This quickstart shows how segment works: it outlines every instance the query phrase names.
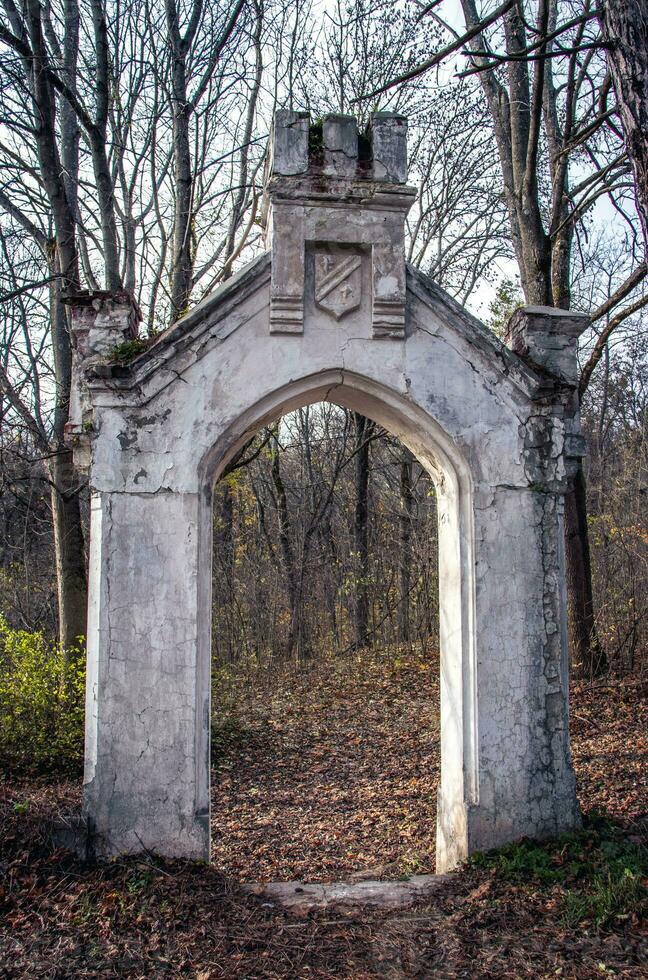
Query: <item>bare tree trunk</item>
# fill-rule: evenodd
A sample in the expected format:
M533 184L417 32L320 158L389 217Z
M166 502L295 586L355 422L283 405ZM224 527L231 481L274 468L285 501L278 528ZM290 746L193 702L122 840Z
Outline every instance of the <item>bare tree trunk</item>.
M636 206L640 220L646 249L648 254L648 0L608 0L602 4L601 21L604 39L607 44L607 60L617 100L618 109L624 129L626 147L634 176Z
M59 627L59 640L64 650L78 644L79 638L86 636L87 596L87 584L84 541L79 499L79 481L75 471L71 452L64 446L64 428L68 417L71 380L71 354L66 311L60 300L61 286L56 282L50 286L50 316L56 380L57 384L54 417L53 445L54 453L49 462L52 514L54 531Z
M287 497L280 467L280 450L278 437L276 433L272 445L272 462L271 473L276 499L280 549L286 577L290 612L290 622L285 646L288 656L298 656L305 652L305 644L302 602L302 582L296 566L295 555L292 544L292 534Z
M71 382L71 348L66 311L59 299L64 291L77 289L79 285L78 261L74 212L66 193L56 139L56 106L55 97L45 71L47 61L42 32L41 11L35 0L29 0L29 26L34 56L31 80L31 89L36 116L40 121L36 134L40 168L54 220L56 240L50 256L50 264L54 272L62 274L62 278L50 285L50 311L56 390L52 441L55 454L50 462L56 565L60 642L65 650L86 633L87 593L83 536L76 478L70 453L64 448L64 428L68 417Z
M539 57L531 62L520 56L528 44L528 26L522 18L523 5L516 5L503 16L507 52L511 59L507 65L508 88L490 71L481 71L480 78L492 117L501 164L513 241L526 303L568 308L570 301L570 258L573 224L564 221L568 212L568 157L564 151L570 142L576 96L571 75L566 89L567 117L562 124L558 110L550 60ZM580 467L574 489L567 495L565 519L568 593L571 614L571 655L589 674L601 671L604 661L594 627L584 472ZM543 118L549 151L552 201L549 234L545 230L538 184L538 156L540 141L540 125ZM557 22L556 0L544 0L538 6L537 37L546 37ZM467 27L475 27L479 22L475 0L461 0ZM483 52L487 47L484 36L471 40L472 50ZM481 54L474 57L477 63L483 58ZM537 53L551 46L546 44Z
M357 561L355 581L355 643L358 648L366 647L370 644L369 625L369 597L368 593L369 573L368 526L369 456L369 438L373 426L372 422L359 413L354 413L356 451L355 460L355 499L354 522L354 546Z
M109 62L108 33L105 9L102 0L90 0L94 32L96 64L95 84L96 98L96 116L95 123L89 133L95 177L102 235L106 290L115 291L122 289L122 282L119 265L119 248L115 214L114 179L107 153L107 130L111 98L110 87L111 83Z
M66 652L79 643L79 639L86 636L87 588L84 542L79 501L79 488L70 451L61 447L49 462L50 479L52 483L51 498L55 548L59 628L59 641Z
M413 457L411 453L406 447L402 445L401 450L400 475L400 560L399 567L400 589L399 626L399 638L402 643L408 643L411 637L409 612L410 608L411 571L412 560L411 537L413 500L412 485L412 465Z
M174 322L186 310L191 292L193 269L192 240L193 183L194 179L190 146L190 119L192 111L187 92L187 58L193 38L197 29L199 5L194 5L192 20L185 36L180 36L179 15L175 0L166 0L165 7L172 57L171 71L173 131L173 157L175 197L171 281L171 318Z
M322 523L322 527L319 534L321 551L324 559L329 565L329 574L325 583L325 598L330 625L332 644L336 650L339 646L340 638L339 634L336 601L337 594L335 576L335 571L338 561L335 541L329 515Z
M222 275L223 280L230 277L234 259L238 250L236 246L236 235L243 219L246 200L248 195L249 169L249 151L253 133L254 123L263 72L262 34L263 16L261 7L255 1L255 24L253 35L256 63L255 76L247 106L246 119L241 145L238 173L238 189L233 204L225 252L226 259Z
M226 579L228 590L231 590L234 564L234 545L233 532L234 510L234 494L231 486L227 479L222 482L221 507L219 518L219 524L214 543L217 550L220 568Z
M565 500L565 528L568 602L569 608L569 635L572 666L580 674L586 676L596 676L604 671L608 665L606 655L599 642L595 624L589 540L587 530L586 486L581 464L574 479L574 487Z
M213 557L216 564L216 571L220 579L219 590L224 604L232 608L234 603L234 491L226 477L221 483L219 496L220 508L218 515L218 524L215 531ZM231 642L231 632L228 632L227 641L228 641L227 658L230 663L235 662L235 654Z
M232 35L246 0L240 0L234 5L219 37L212 38L212 51L200 78L195 78L196 52L193 47L202 19L204 7L203 0L194 0L189 6L177 8L176 0L165 0L166 21L171 51L171 106L173 125L174 211L173 246L171 278L171 318L173 322L184 313L190 300L193 283L195 251L194 232L195 203L194 196L196 173L191 148L191 121L201 97L207 89L221 54ZM262 10L257 6L257 24L255 39L260 38ZM262 70L260 43L257 43L257 78ZM185 33L181 34L180 21L183 14L189 16ZM242 176L247 175L247 149L242 157ZM194 78L193 95L188 94L193 72ZM232 228L235 235L238 218L234 216ZM259 87L255 85L253 97L255 103Z

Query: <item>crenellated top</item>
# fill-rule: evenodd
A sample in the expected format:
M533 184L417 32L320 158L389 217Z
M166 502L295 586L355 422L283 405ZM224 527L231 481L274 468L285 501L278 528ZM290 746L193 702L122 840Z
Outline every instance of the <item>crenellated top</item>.
M280 110L275 114L271 146L270 177L302 177L308 175L357 181L362 180L393 184L405 184L407 180L407 117L389 112L377 112L372 115L367 135L359 133L356 116L329 114L321 122L311 123L309 113Z

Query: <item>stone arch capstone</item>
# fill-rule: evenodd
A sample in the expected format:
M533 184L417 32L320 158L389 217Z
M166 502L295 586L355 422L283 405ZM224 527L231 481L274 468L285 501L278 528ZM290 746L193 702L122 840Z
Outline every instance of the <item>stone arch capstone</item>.
M372 116L370 157L359 156L356 122L352 117L325 117L320 141L310 139L307 115L282 111L275 119L266 196L267 250L126 364L116 362L116 350L137 336L138 309L128 294L87 293L69 298L75 347L75 383L67 434L78 464L90 473L91 511L84 806L95 852L102 856L148 850L171 856L209 859L210 823L209 779L212 487L229 458L264 424L299 406L327 399L373 418L401 439L431 473L438 488L441 615L441 779L438 804L437 869L445 871L473 852L525 836L542 836L573 828L579 820L569 746L563 502L581 445L576 396L576 342L586 317L532 306L514 315L504 344L423 275L405 266L405 218L416 191L406 184L406 119L387 113Z

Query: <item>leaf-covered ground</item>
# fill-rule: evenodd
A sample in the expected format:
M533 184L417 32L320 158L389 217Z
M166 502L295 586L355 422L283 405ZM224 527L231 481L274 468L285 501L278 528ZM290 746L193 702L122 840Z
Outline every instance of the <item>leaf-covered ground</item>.
M437 789L439 766L438 659L409 650L372 651L297 668L220 672L215 689L213 753L213 859L218 868L240 880L339 880L354 874L371 873L372 877L395 878L403 874L433 872ZM581 806L586 811L599 807L620 818L635 818L648 812L648 701L645 687L612 687L593 690L583 685L572 691L572 735Z
M215 697L213 748L213 858L218 867L241 880L339 880L354 872L371 871L378 877L395 878L404 873L434 872L436 793L439 771L438 665L435 658L409 652L366 653L299 668L222 676Z
M235 880L294 876L334 878L357 871L378 869L386 877L430 868L434 821L434 788L437 776L435 666L418 655L395 653L294 673L221 678L214 795L221 808L212 867L145 858L95 867L83 865L52 842L52 818L78 804L78 786L42 782L0 783L0 977L43 978L127 977L256 978L394 978L645 977L648 973L648 873L646 733L648 729L647 686L573 690L574 755L584 808L605 807L609 819L589 818L584 832L542 845L528 842L482 858L451 875L431 904L397 912L318 913L299 919L240 892Z

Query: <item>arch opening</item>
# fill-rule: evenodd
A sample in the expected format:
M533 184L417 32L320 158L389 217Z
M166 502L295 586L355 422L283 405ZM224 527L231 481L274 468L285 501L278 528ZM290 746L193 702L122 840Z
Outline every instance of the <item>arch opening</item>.
M198 638L197 704L202 706L202 716L211 717L212 621L213 490L219 479L254 434L292 412L324 401L366 418L385 429L410 451L433 481L436 491L438 527L438 556L441 772L437 812L437 867L445 868L466 856L468 850L466 809L477 801L477 715L474 636L474 570L472 516L472 489L469 469L458 450L431 415L408 402L407 397L359 376L335 371L300 379L255 404L231 423L221 439L204 458L201 468L202 493L198 569L200 587ZM209 814L212 824L210 781L210 725L197 725L196 812Z

